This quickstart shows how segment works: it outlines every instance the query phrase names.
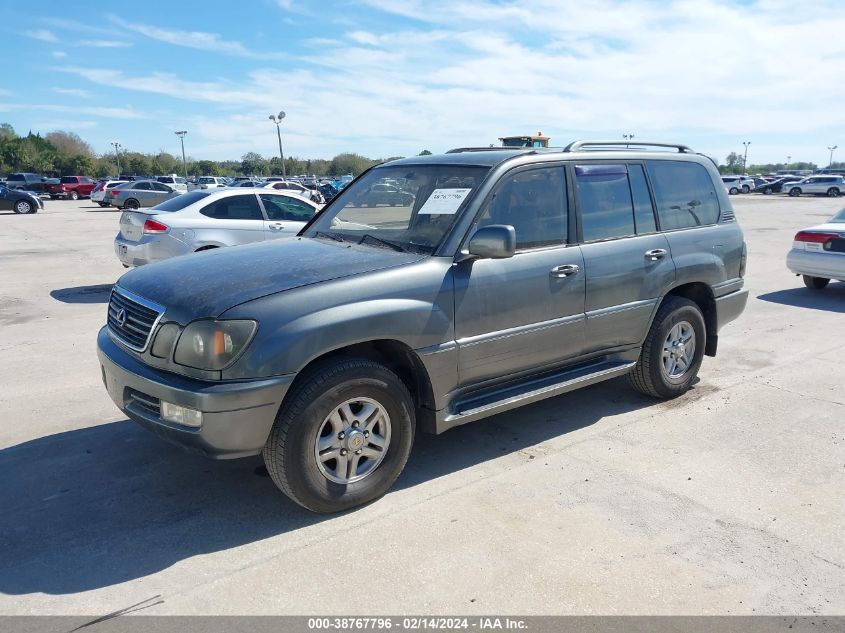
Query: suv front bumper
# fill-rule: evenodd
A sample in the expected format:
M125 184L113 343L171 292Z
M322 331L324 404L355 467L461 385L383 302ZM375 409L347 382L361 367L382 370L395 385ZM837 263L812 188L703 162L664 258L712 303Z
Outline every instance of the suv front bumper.
M112 340L106 326L98 333L98 354L104 383L111 398L126 416L168 441L215 459L225 459L256 455L262 451L282 401L293 379L293 374L246 381L205 382L155 369L143 363ZM171 423L160 418L158 410L161 400L202 411L202 425L196 428Z

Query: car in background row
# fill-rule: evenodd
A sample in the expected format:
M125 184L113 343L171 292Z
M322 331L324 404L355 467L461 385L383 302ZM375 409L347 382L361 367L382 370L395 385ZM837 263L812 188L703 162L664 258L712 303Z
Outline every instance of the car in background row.
M801 177L792 176L790 177L783 177L769 181L762 185L759 185L755 191L767 195L775 193L781 193L784 187L790 184L801 180Z
M4 185L0 184L0 210L10 210L17 214L29 214L34 213L43 208L43 204L38 196L26 191L18 190L14 190Z
M45 193L49 194L52 199L62 198L74 200L90 196L97 183L92 178L85 176L62 176L61 178L46 182L44 188Z
M826 223L803 229L796 234L792 248L787 257L787 268L797 275L801 275L806 286L813 289L824 289L832 278L845 281L845 209L842 209Z
M168 199L180 194L169 186L153 180L131 181L106 190L103 202L121 209L125 208L132 209L152 207Z
M6 179L6 186L10 189L29 191L39 194L45 193L45 188L48 178L36 173L21 172L8 175Z
M201 189L206 189L224 187L228 186L228 182L227 179L220 177L204 176L197 179L197 187Z
M786 188L790 197L797 197L803 194L826 195L830 197L838 197L845 189L845 179L841 176L825 175L823 176L812 176L790 184Z
M96 185L92 191L90 197L93 202L97 202L102 207L106 207L110 206L104 199L107 191L111 189L117 185L126 183L126 180L101 180Z
M120 231L114 241L115 252L125 267L138 266L189 253L296 235L321 207L301 197L287 192L254 189L246 191L236 187L217 190L195 190L166 201L146 211L124 211L120 220Z
M188 191L187 181L184 177L180 177L172 174L167 176L161 176L156 179L159 183L165 184L177 191L184 192Z
M734 195L740 193L748 193L756 188L755 182L752 178L745 176L723 176L722 180L730 195Z

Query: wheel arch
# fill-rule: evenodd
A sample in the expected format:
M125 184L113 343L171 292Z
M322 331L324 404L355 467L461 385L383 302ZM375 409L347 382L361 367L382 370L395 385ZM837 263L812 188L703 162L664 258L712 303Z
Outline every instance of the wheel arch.
M666 297L671 296L685 298L696 304L701 311L704 318L706 329L705 355L712 357L716 355L718 339L717 332L718 322L715 298L712 289L704 282L691 282L674 287L666 294L660 304L661 305L666 301Z
M299 372L287 393L294 393L296 384L307 377L315 367L330 360L345 358L364 358L382 364L396 374L409 390L414 401L418 427L427 432L434 432L434 421L435 399L432 385L427 369L415 351L403 342L393 339L376 339L343 346L326 352L312 359Z

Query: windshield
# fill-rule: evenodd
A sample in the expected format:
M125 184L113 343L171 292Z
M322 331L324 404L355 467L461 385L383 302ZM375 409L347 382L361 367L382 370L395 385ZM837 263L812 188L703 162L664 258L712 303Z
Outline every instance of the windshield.
M212 177L200 177L198 181L199 183L204 184L214 183L215 179Z
M830 223L845 223L845 207L830 219Z
M207 191L192 191L167 200L152 207L151 211L161 211L168 212L179 211L196 202L212 194Z
M307 230L306 236L348 241L417 252L431 253L437 248L461 211L486 176L489 167L444 165L415 165L409 166L382 167L373 169L344 190Z

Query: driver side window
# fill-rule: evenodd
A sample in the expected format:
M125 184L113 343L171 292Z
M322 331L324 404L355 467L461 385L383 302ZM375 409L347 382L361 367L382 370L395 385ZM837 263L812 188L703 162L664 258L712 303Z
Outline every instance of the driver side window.
M561 165L534 169L522 170L504 177L490 200L478 223L479 228L490 225L511 225L515 229L517 251L566 244L568 237L568 217L565 170Z

